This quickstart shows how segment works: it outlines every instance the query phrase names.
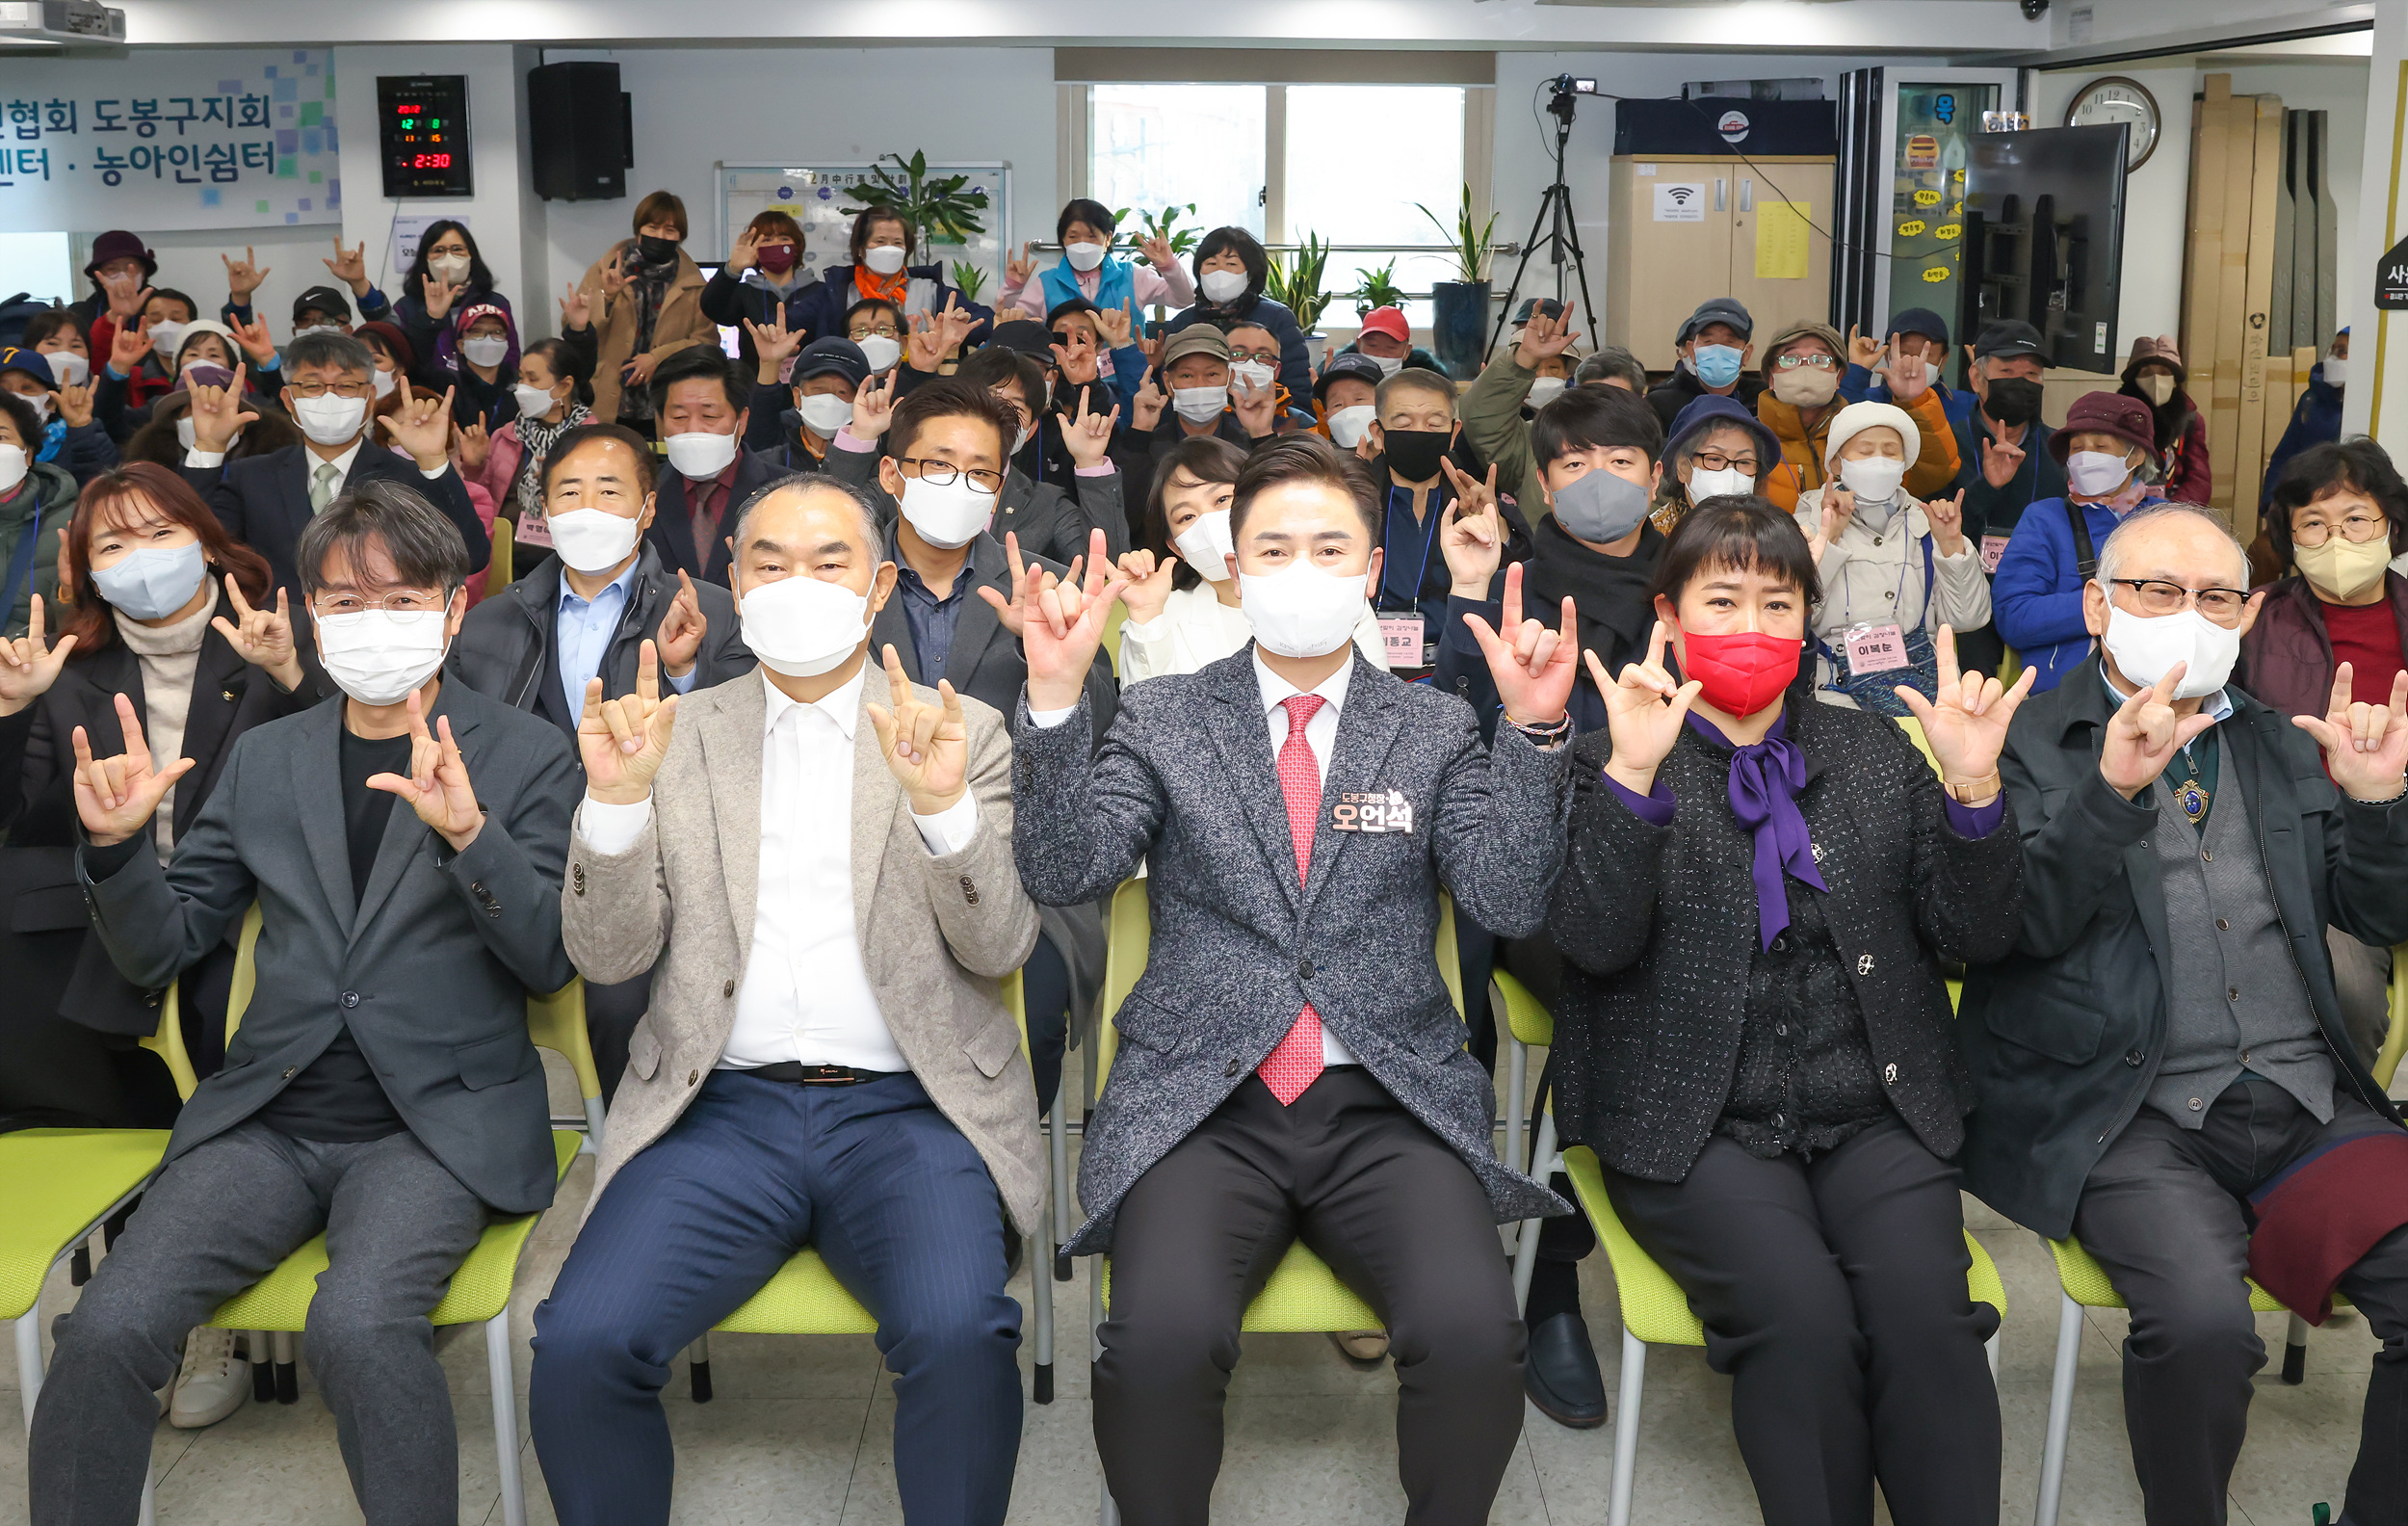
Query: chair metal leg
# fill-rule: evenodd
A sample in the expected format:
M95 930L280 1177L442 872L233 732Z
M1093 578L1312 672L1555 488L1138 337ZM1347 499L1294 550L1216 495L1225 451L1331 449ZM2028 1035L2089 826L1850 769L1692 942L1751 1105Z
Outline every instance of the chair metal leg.
M598 1155L603 1143L606 1118L602 1098L597 1096L582 1099L588 1126L579 1148L581 1154Z
M275 1394L277 1402L286 1405L296 1404L299 1396L297 1341L294 1332L276 1331L272 1334Z
M690 1394L694 1403L702 1404L711 1402L713 1393L707 1330L686 1349L690 1367Z
M272 1403L275 1397L275 1370L271 1355L271 1340L268 1332L261 1330L246 1331L247 1352L251 1367L254 1403Z
M1533 1276L1541 1220L1524 1221L1518 1235L1513 1273L1516 1308L1525 1308ZM1556 1168L1558 1156L1556 1146L1557 1136L1552 1115L1541 1119L1531 1175L1543 1184Z
M1610 1499L1609 1526L1630 1526L1647 1346L1626 1329L1623 1336L1618 1408L1614 1443L1614 1458Z
M1120 1517L1116 1503L1111 1494L1108 1482L1100 1488L1101 1498L1098 1519L1100 1526L1119 1526Z
M1100 1330L1106 1316L1103 1295L1104 1257L1097 1256L1091 1259L1088 1302L1091 1353L1090 1357L1091 1364L1100 1360L1102 1350Z
M1028 1261L1031 1284L1031 1314L1035 1344L1034 1394L1035 1403L1048 1406L1054 1401L1055 1374L1055 1329L1054 1287L1048 1275L1050 1256L1043 1225L1032 1238Z
M39 1393L44 1377L40 1343L39 1303L38 1298L35 1304L13 1322L18 1376L25 1424L30 1433Z
M2289 1318L2285 1354L2281 1374L2282 1381L2287 1384L2297 1385L2303 1382L2309 1326L2298 1313L2291 1313Z
M514 1384L508 1306L484 1324L502 1509L505 1526L526 1526L526 1509L515 1418Z
M1075 1226L1071 1223L1072 1208L1067 1185L1069 1181L1065 1088L1058 1085L1055 1102L1046 1120L1049 1147L1050 1192L1053 1220L1052 1244L1060 1245L1069 1242Z
M1999 1332L1994 1331L1993 1335L1986 1340L1984 1344L1988 1364L1995 1388L1999 1378L2001 1355L2001 1336Z
M1496 1024L1506 1049L1508 1081L1505 1124L1506 1147L1505 1161L1515 1170L1522 1169L1525 1160L1524 1147L1528 1101L1528 1053L1526 1047L1512 1035L1503 1002L1501 998L1492 1001Z
M155 1495L155 1479L145 1460L145 1473L139 1510L138 1526L155 1526L156 1515Z
M2081 1306L2060 1290L2059 1320L2042 1462L2035 1508L2034 1526L2056 1526L2059 1513L2083 1317Z

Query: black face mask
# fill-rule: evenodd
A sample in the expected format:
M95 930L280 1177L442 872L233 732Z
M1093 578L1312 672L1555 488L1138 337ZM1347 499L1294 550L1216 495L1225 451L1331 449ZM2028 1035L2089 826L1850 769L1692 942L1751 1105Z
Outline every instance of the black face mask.
M1442 461L1453 439L1453 431L1417 431L1388 430L1383 433L1383 456L1390 469L1408 482L1421 483L1439 476Z
M679 246L678 241L650 235L640 235L637 241L638 250L643 262L652 265L660 265L669 263L675 259Z
M2029 424L2039 416L2044 393L2041 383L2024 379L2002 378L1989 381L1982 410L2001 425L2012 428Z

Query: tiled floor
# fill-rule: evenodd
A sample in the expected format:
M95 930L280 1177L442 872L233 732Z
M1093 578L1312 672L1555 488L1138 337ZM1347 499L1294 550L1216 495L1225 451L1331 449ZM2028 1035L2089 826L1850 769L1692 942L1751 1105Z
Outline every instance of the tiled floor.
M676 1520L717 1526L834 1526L900 1522L891 1458L893 1398L869 1337L714 1337L715 1402L692 1404L681 1371L666 1399L678 1448ZM1251 1336L1233 1382L1217 1517L1226 1521L1338 1526L1399 1520L1391 1374L1350 1368L1321 1336ZM204 1433L159 1429L154 1454L162 1526L310 1526L359 1521L326 1414L305 1379L299 1405L249 1405ZM2360 1401L2373 1346L2361 1320L2316 1331L2303 1386L2261 1378L2230 1518L2247 1526L2307 1526L2316 1501L2339 1502L2357 1440ZM1728 1384L1694 1349L1657 1349L1649 1358L1635 1515L1645 1526L1722 1526L1761 1519L1729 1431ZM1968 1221L2000 1266L2011 1302L2002 1348L2005 1522L2030 1520L2055 1340L2056 1294L2049 1258L2036 1240L1967 1198ZM1092 1519L1100 1477L1092 1447L1085 1348L1086 1265L1074 1283L1052 1285L1062 1334L1054 1405L1028 1406L1011 1520L1054 1526ZM2086 1327L2063 1514L2068 1526L2120 1526L2142 1519L2121 1425L2117 1313L2092 1313ZM1566 1432L1530 1408L1523 1441L1491 1517L1498 1525L1604 1526L1611 1465L1611 1430ZM483 1344L469 1329L444 1349L460 1424L461 1521L501 1523ZM530 1246L514 1302L517 1404L523 1438L529 1314L559 1268L590 1181L590 1161L581 1161ZM1610 1275L1598 1255L1584 1265L1585 1299L1610 1392L1617 1379L1619 1336ZM12 1425L0 1442L0 1526L26 1520L23 1434ZM522 1447L532 1522L554 1521L532 1447ZM18 1412L13 1365L0 1379L0 1414ZM2279 1357L2285 1321L2265 1316L2260 1332ZM55 1277L44 1309L71 1307L73 1290ZM1028 1300L1025 1272L1012 1291Z

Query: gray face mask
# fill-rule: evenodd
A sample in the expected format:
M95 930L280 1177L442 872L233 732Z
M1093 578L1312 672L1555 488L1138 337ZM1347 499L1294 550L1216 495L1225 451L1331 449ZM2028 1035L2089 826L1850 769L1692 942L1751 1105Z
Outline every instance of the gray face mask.
M1553 511L1561 528L1577 539L1594 543L1610 543L1634 532L1647 516L1650 505L1649 488L1603 468L1591 468L1554 494Z

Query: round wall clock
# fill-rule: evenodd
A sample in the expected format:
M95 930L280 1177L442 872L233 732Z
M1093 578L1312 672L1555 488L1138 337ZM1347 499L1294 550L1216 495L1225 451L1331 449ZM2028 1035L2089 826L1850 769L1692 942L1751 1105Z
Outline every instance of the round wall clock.
M2128 77L2107 75L2084 86L2070 102L2065 120L2066 125L2107 125L2121 121L2130 124L2127 171L2137 170L2150 158L2159 141L2162 119L2158 102L2146 87Z

